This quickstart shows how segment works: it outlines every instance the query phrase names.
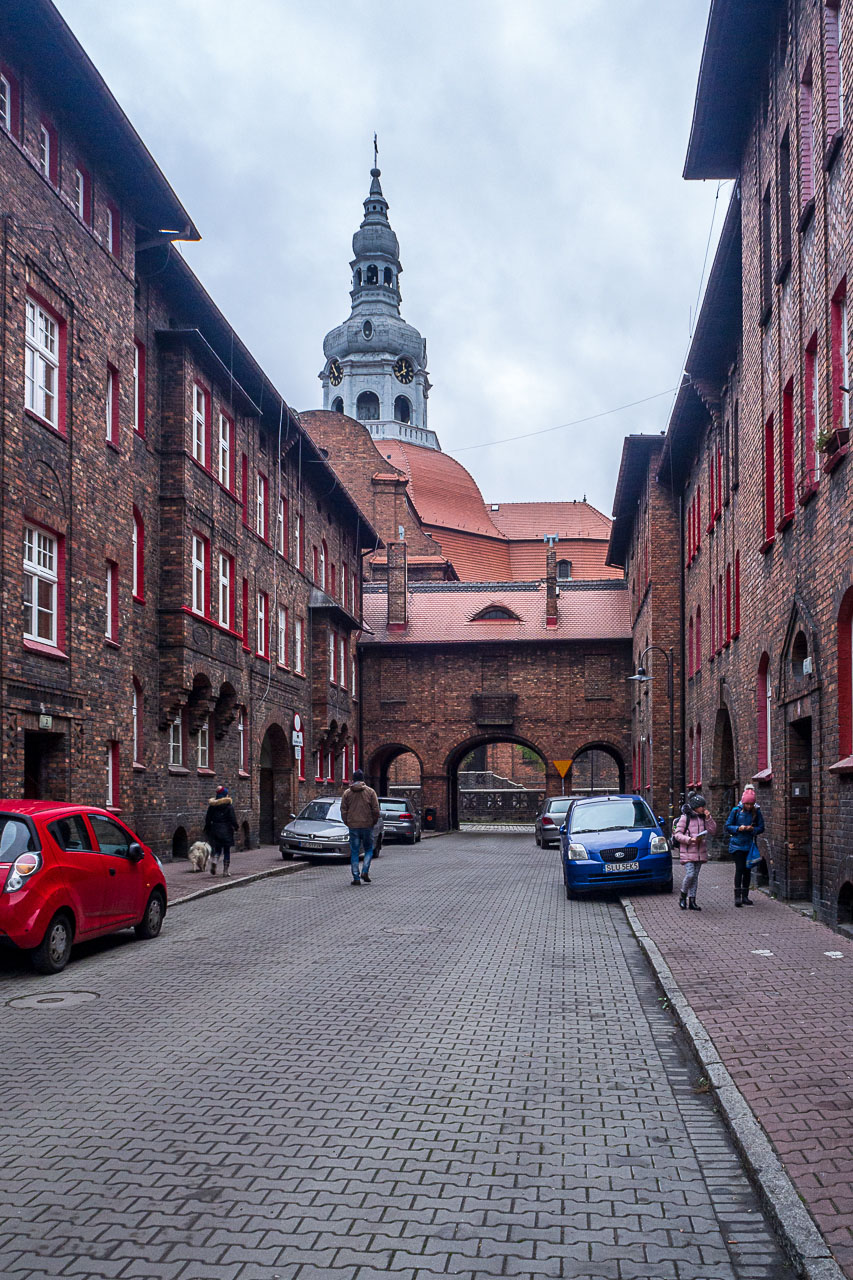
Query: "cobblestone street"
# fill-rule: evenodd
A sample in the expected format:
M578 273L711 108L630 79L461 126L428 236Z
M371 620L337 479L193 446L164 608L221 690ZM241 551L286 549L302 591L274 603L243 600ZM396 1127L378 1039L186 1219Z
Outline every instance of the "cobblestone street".
M784 1280L791 1276L692 1060L688 1058L618 903L565 901L556 851L537 849L530 835L464 834L386 849L357 895L344 866L316 867L175 907L159 941L145 944L123 937L81 949L62 976L37 979L22 963L0 960L5 1104L2 1173L5 1213L0 1233L0 1275L21 1280L60 1276L178 1280L366 1280L389 1273L406 1280L453 1276L571 1277L582 1280ZM27 997L66 994L77 1000L28 1007Z

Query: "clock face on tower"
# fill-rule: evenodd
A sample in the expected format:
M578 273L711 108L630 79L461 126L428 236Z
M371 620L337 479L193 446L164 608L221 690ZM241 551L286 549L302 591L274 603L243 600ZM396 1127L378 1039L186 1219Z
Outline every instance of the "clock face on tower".
M412 382L414 375L414 369L410 360L405 357L400 357L393 366L393 371L396 378L402 383L407 385Z
M339 361L335 359L331 363L329 369L329 380L332 386L336 387L340 385L343 378L343 372Z

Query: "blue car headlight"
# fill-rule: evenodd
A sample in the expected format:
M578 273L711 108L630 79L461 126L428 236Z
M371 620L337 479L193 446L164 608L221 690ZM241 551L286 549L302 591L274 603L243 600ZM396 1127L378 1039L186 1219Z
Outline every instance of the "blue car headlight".
M664 854L670 852L669 845L665 837L656 835L651 838L650 851L653 854Z
M569 844L567 854L569 860L576 861L586 861L590 860L589 855L585 847L581 844L573 842Z

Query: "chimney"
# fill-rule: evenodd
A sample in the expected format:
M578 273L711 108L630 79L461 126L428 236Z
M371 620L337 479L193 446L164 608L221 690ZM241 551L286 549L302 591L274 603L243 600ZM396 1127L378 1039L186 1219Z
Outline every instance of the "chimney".
M407 625L407 545L404 540L387 542L387 625L389 630L405 629Z
M557 593L556 552L551 546L546 555L546 626L552 627L557 625L558 618L557 609Z

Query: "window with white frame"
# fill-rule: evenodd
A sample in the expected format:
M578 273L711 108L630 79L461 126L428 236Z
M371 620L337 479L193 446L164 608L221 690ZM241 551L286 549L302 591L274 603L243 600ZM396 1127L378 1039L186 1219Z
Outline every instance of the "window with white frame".
M57 646L58 622L58 541L56 537L32 526L24 526L24 593L23 606L25 638L52 646Z
M140 687L134 678L132 688L132 756L134 764L139 764L141 760L141 702Z
M183 767L183 711L178 711L177 715L169 724L169 765L173 767Z
M218 558L218 620L221 626L230 629L232 624L231 613L232 589L232 582L233 574L231 557L221 551Z
M224 414L220 412L219 419L218 465L218 480L226 488L231 489L231 463L233 446L232 441L233 425L230 419Z
M191 608L193 612L201 615L205 615L206 597L205 583L206 569L206 544L205 539L197 534L192 535L191 581Z
M119 744L115 741L111 741L107 743L106 756L106 808L112 809L117 807L118 793L118 748Z
M75 208L80 218L88 223L90 216L90 203L89 178L86 172L78 167L75 171Z
M284 555L286 546L285 537L286 524L285 511L285 498L280 496L278 503L277 520L276 543L276 548L279 554Z
M132 515L132 594L135 599L142 600L144 593L144 526L140 515L134 507Z
M294 528L294 561L296 565L300 570L304 570L303 519L301 515L297 515Z
M341 687L345 689L347 682L347 643L346 639L343 635L339 635L338 640L338 681Z
M53 141L50 130L46 124L43 122L40 126L39 137L39 165L44 175L50 179L51 175L53 158L52 153L52 147Z
M200 770L206 770L210 767L209 762L210 757L209 744L209 722L206 718L199 728L196 737L196 767Z
M266 531L267 481L265 476L258 474L256 480L256 531L260 537L266 538Z
M12 103L12 91L10 82L6 76L0 73L0 126L11 132L12 123L11 119Z
M203 467L206 463L207 451L207 395L203 387L194 382L193 387L193 403L192 412L193 434L193 456Z
M330 683L334 684L336 679L336 635L334 631L329 631L329 677Z
M256 651L259 656L268 656L267 640L268 632L267 606L268 600L266 592L258 591L256 612L257 622L257 636Z
M105 386L105 419L106 439L112 444L117 446L119 441L119 418L118 373L116 368L108 363L107 368Z
M351 656L351 670L350 689L352 698L356 699L358 695L357 686L357 657L355 645L353 645Z
M288 637L288 612L286 607L279 605L278 610L277 645L277 660L279 665L287 667L288 663L287 641Z
M33 299L26 300L25 375L25 406L55 428L59 425L58 419L59 357L59 326L57 320Z
M107 560L106 565L105 633L105 638L112 641L118 641L118 567L114 562Z
M145 418L145 352L143 344L135 339L134 346L133 388L134 420L134 431L140 435L144 434Z
M238 742L238 751L239 771L242 773L248 773L248 767L247 740L245 714L242 708L238 714L237 724Z
M304 674L303 660L304 650L304 620L300 617L295 618L294 645L294 671L299 674Z
M327 550L325 540L322 540L319 550L319 573L318 584L325 592L327 585Z
M116 244L117 240L116 233L116 218L112 206L108 203L105 208L106 220L106 240L109 251L116 257Z

